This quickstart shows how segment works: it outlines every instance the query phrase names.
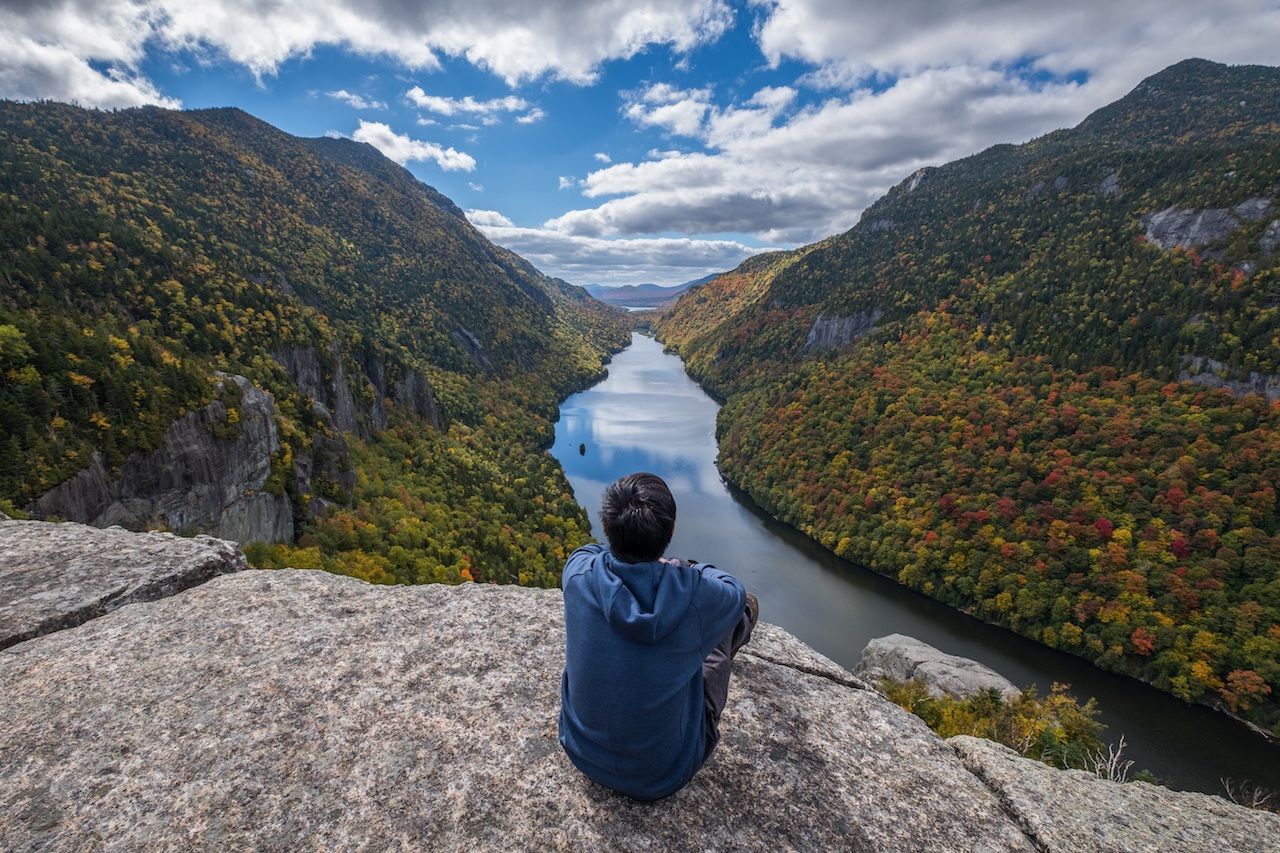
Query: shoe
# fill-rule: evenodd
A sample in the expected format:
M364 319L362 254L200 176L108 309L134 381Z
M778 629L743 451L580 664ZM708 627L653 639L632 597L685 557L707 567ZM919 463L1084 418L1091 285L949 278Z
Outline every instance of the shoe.
M750 620L753 626L758 623L759 617L759 606L757 597L752 593L748 592L746 595L746 609L750 616Z

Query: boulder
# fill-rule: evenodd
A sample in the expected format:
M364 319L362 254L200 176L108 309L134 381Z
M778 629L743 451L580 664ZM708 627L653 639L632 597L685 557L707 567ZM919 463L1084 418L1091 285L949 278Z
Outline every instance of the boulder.
M288 495L269 492L264 487L272 472L272 456L281 446L273 397L241 376L221 376L221 382L234 382L239 389L238 422L231 437L222 437L217 433L226 426L228 409L219 399L172 422L159 448L151 452L130 454L116 474L108 469L101 454L94 453L88 467L39 497L30 508L34 516L86 523L101 527L120 525L136 529L159 524L179 532L197 531L240 542L293 540L293 505Z
M874 685L885 679L904 682L917 679L923 682L931 694L940 697L947 696L959 698L975 694L987 689L996 689L1007 701L1016 698L1021 692L1013 683L988 667L974 660L945 653L930 645L912 637L897 634L871 640L864 649L854 670L855 675Z
M166 533L135 534L116 528L103 530L78 524L53 524L0 518L0 650L28 639L75 626L131 603L165 597L221 574L248 568L244 556L230 543L203 536L185 539Z
M1035 850L995 797L923 723L780 630L765 624L737 659L720 749L686 789L658 803L637 803L588 781L567 760L557 742L558 681L564 660L561 593L485 585L382 587L319 572L251 570L219 578L160 602L130 606L77 627L16 645L0 654L0 777L6 780L0 823L0 849L290 849L949 850Z
M1175 791L1143 782L1120 783L1102 780L1088 772L1058 770L1036 761L1021 757L1005 746L983 739L959 735L948 740L967 767L995 791L1015 819L1042 850L1161 852L1178 850L1195 851L1223 850L1264 853L1280 850L1280 815L1248 809L1211 795Z

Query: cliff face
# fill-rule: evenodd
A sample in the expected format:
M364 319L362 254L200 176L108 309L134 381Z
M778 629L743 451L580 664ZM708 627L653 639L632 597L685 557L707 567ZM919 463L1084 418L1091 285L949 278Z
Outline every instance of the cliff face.
M238 542L293 540L294 532L292 499L282 491L276 494L264 488L272 472L273 455L281 448L274 399L242 376L223 377L221 381L235 383L240 393L236 424L228 425L228 406L220 399L173 422L158 450L130 455L116 477L109 472L100 453L95 453L90 466L40 497L31 509L40 517L56 517L104 527L114 525L138 528L159 523L175 531L201 531Z
M244 563L227 547L221 568L234 573L156 601L131 605L80 625L16 644L0 654L0 778L7 779L0 846L12 850L293 848L309 845L327 849L920 850L1270 850L1280 845L1280 819L1202 795L1166 792L1141 783L1119 786L1053 770L974 739L943 740L847 672L774 626L763 625L737 659L720 749L689 787L665 801L641 805L587 782L567 761L556 740L559 676L564 660L560 593L490 585L379 587L324 573L240 571ZM0 619L49 588L113 587L92 567L131 538L140 571L192 548L210 553L211 542L62 525L0 521L0 578L40 579L43 585L4 585Z

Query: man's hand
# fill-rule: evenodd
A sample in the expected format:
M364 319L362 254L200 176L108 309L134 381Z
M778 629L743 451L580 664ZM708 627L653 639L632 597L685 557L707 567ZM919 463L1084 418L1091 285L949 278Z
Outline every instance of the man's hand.
M670 558L662 557L659 561L664 563L677 566L690 567L699 561L692 559Z

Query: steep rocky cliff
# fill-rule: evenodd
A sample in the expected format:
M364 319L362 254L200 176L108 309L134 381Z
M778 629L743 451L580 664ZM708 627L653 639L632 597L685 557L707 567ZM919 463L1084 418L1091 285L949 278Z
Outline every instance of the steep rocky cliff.
M973 738L946 742L847 672L774 626L764 625L738 658L720 750L688 788L658 804L635 803L588 782L571 767L555 740L563 638L559 592L484 585L380 587L319 572L248 570L228 547L221 568L234 573L153 602L131 604L81 625L18 643L0 654L0 777L6 780L0 847L13 850L146 849L360 849L887 850L1273 850L1280 844L1280 819L1203 795L1177 794L1140 783L1119 786L1045 767ZM97 587L104 552L120 556L119 538L135 538L140 573L188 548L208 553L212 543L64 525L0 521L0 577L42 578L46 587ZM0 619L42 592L28 584L5 587Z
M109 471L100 452L93 455L91 465L40 497L31 507L38 516L78 521L100 526L121 525L135 529L158 524L177 531L200 531L238 542L293 540L294 532L293 506L290 497L280 489L270 490L265 487L272 472L273 456L281 446L273 397L240 376L224 377L219 381L236 385L240 398L233 421L229 423L229 406L219 399L176 420L169 428L160 447L151 453L131 453L116 476Z

